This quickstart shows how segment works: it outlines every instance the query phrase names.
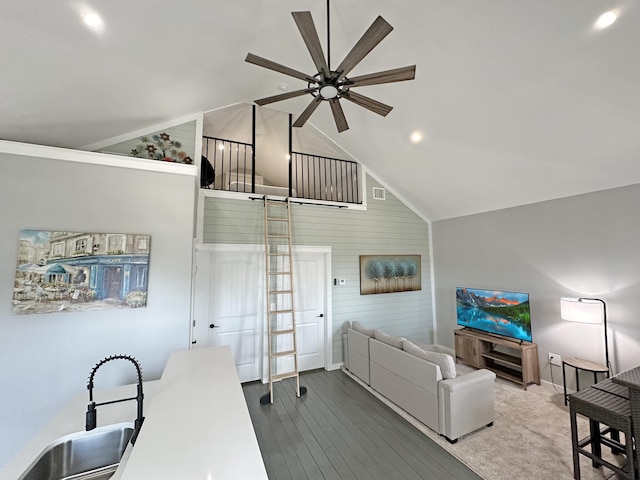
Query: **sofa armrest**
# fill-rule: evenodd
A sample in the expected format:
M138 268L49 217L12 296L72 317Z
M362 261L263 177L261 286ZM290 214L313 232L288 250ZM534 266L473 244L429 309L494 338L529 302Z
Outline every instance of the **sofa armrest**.
M347 352L348 362L348 370L362 380L367 384L370 384L370 368L369 337L350 328L347 330L347 342L348 348Z
M485 426L491 425L494 420L494 408L495 374L488 370L482 369L451 379L441 380L438 385L439 419L440 433L445 436L451 441L455 441L461 436L465 435Z
M492 384L496 377L495 373L485 369L481 369L462 375L458 376L455 378L443 380L439 382L438 386L442 391L451 392L468 388L472 388L476 385L488 382Z

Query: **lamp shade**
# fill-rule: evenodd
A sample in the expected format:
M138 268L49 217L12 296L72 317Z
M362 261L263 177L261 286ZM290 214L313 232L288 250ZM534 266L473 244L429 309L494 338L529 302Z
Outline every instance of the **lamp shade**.
M565 320L577 322L598 324L603 322L603 304L601 301L581 298L561 298L561 318Z

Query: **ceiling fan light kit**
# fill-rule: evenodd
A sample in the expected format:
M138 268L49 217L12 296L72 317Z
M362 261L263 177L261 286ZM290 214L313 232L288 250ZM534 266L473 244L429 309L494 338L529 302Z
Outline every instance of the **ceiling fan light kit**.
M379 15L335 70L331 69L330 65L325 57L311 13L310 11L292 12L293 17L317 70L316 75L309 75L253 54L249 52L245 61L307 82L307 88L292 91L256 100L255 103L261 106L276 102L309 94L314 98L293 124L294 127L302 127L323 100L329 102L336 126L340 133L349 128L340 100L345 99L382 116L386 116L393 107L350 90L357 87L411 80L415 78L415 65L388 70L350 78L346 76L374 49L394 28ZM329 47L330 43L329 2L327 2L327 57L330 58Z

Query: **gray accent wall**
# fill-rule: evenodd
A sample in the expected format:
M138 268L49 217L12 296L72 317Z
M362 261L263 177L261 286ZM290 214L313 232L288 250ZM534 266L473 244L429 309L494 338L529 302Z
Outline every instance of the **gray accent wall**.
M562 371L560 367L549 365L547 361L549 351L565 357L578 357L604 364L604 333L602 325L579 324L560 320L560 297L597 297L607 302L611 359L615 373L640 365L640 193L640 185L625 187L481 214L433 222L433 239L438 342L453 347L453 331L456 327L455 288L459 286L528 292L530 296L533 341L538 344L541 376L545 380L562 385Z
M372 188L381 186L371 177L367 177L367 210L363 211L325 206L292 205L292 241L294 245L330 246L332 250L332 278L346 279L346 286L333 286L331 319L333 344L332 363L342 362L342 334L346 332L346 323L357 320L371 328L380 328L391 334L426 342L433 341L433 318L428 224L388 191L384 201L372 199ZM204 206L204 243L239 243L264 244L263 201L235 200L207 197ZM398 254L421 254L422 290L417 291L360 296L359 277L359 256L373 254L387 255Z
M0 152L0 202L2 213L0 228L0 377L0 470L72 397L85 394L88 375L95 364L107 355L128 354L135 356L141 363L145 380L158 379L171 351L190 348L190 307L194 201L196 192L195 167L181 166L185 174L149 171L54 159L63 156L108 162L117 157L43 147L29 146L41 154L34 156ZM21 229L33 229L82 232L141 233L151 235L147 308L24 315L11 315L11 306L17 255L18 234ZM135 382L135 370L126 362L113 362L95 377L96 389ZM83 419L85 411L77 411L78 416Z

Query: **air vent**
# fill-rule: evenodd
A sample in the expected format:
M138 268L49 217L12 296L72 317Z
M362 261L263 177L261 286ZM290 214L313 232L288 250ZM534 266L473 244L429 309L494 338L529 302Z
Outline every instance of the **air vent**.
M378 200L385 200L385 189L380 187L373 187L373 199Z

